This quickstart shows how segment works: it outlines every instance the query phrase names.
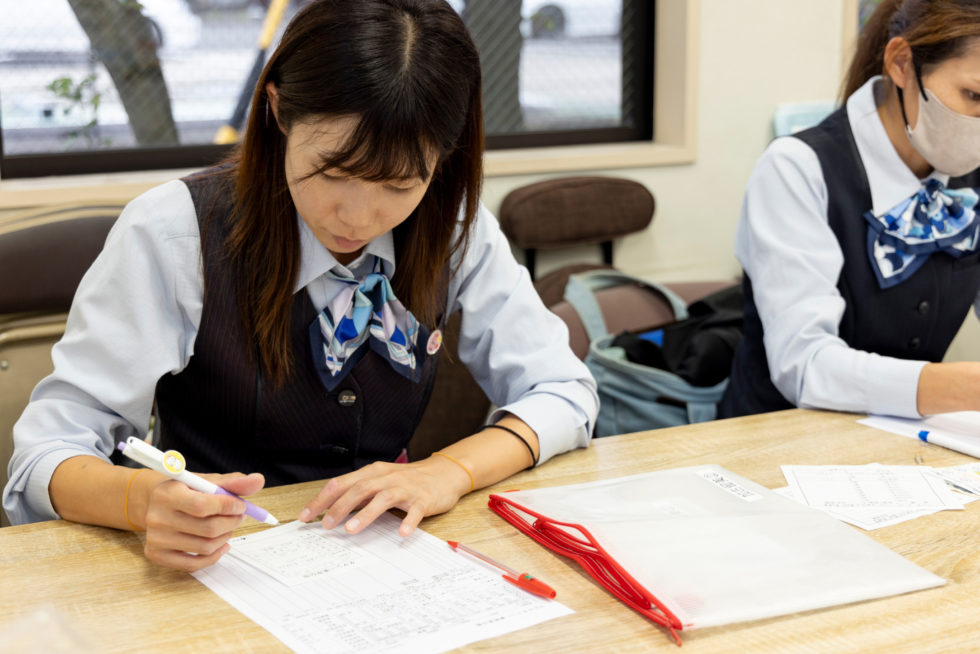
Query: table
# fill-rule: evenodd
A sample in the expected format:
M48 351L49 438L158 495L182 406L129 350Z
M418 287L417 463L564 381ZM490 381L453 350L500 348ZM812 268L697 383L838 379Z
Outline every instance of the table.
M659 628L630 610L598 586L573 563L546 551L486 508L489 492L583 482L653 470L716 463L772 489L785 485L780 464L882 464L948 466L974 461L970 457L858 424L856 415L795 410L599 439L588 449L566 453L542 466L466 496L450 513L426 519L421 527L440 538L455 538L505 562L517 561L556 588L559 599L577 613L460 649L464 652L674 652L678 650ZM145 560L138 534L59 521L0 529L0 652L6 622L50 604L99 652L285 652L283 645L187 574L156 567ZM683 632L685 652L895 652L964 651L980 646L980 632L976 629L980 591L980 537L977 532L980 502L959 511L945 511L866 534L947 581L943 587L898 596L748 623ZM321 485L319 481L263 490L257 501L284 521L293 519ZM250 520L239 533L262 528Z

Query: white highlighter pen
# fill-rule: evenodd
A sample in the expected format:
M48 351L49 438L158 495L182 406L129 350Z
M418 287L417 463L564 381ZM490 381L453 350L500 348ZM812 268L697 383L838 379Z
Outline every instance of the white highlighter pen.
M117 448L126 456L134 461L168 476L199 492L228 495L242 500L246 506L245 514L265 524L278 525L279 521L267 511L205 479L187 470L184 457L176 449L164 452L136 437L130 437L125 442L117 443Z

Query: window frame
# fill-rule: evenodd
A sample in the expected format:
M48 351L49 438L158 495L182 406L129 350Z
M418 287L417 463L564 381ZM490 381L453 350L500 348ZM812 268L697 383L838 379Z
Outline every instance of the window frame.
M653 137L644 141L596 143L592 144L490 149L485 154L484 175L489 178L519 175L535 175L692 164L697 160L697 141L698 72L700 45L700 0L656 0L654 16L653 95ZM54 176L45 171L32 178L4 178L0 171L0 210L46 205L56 201L65 202L114 199L126 201L159 184L197 169L166 166L160 161L155 169L138 171L131 168L118 173L90 173Z
M641 19L632 27L628 44L625 30L621 33L623 41L622 60L630 64L637 73L640 87L634 90L636 99L629 114L622 116L621 125L613 127L521 132L486 135L487 150L503 150L591 144L648 141L653 133L653 94L655 31L654 0L622 0L633 5L633 12ZM100 173L207 167L225 159L236 145L199 144L158 147L143 147L65 152L32 153L4 155L3 130L0 126L0 179L13 179Z

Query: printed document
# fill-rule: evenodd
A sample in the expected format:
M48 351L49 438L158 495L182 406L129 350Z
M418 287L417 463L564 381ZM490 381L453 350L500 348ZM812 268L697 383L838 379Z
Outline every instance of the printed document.
M547 600L518 589L489 568L452 550L445 542L418 529L407 539L398 535L399 518L386 513L357 536L338 530L325 530L319 522L296 522L230 540L231 550L215 564L193 575L226 601L297 652L441 652L572 613L570 609L553 600Z
M961 492L969 493L976 496L980 496L980 463L970 463L964 465L941 468L934 469L935 473L942 478L949 484Z
M867 530L880 528L944 510L960 510L969 498L951 490L947 484L932 468L925 466L889 466L878 464L862 465L816 466L783 465L782 470L790 486L775 491L813 508L820 509L841 520Z

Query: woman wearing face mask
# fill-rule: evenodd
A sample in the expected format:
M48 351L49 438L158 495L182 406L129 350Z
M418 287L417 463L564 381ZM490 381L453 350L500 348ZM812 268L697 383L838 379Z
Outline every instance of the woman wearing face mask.
M975 0L883 0L864 28L845 85L846 104L816 127L773 142L762 156L748 184L736 237L736 254L744 269L745 311L744 339L736 353L730 384L719 410L722 416L746 415L798 406L911 417L957 410L980 409L980 363L939 363L972 305L980 311L980 237L978 233L980 167L980 3Z
M228 549L227 539L243 518L244 503L234 497L201 493L156 472L113 465L108 459L118 441L145 434L155 399L159 448L180 450L190 470L213 474L212 481L241 496L267 485L325 479L322 490L294 513L356 534L391 507L406 512L398 532L407 536L425 516L450 510L462 495L588 442L597 409L595 382L569 348L565 324L545 309L491 214L480 203L483 139L479 56L462 20L444 0L316 0L295 16L261 74L241 148L227 164L161 186L130 202L76 293L64 338L53 350L55 372L40 383L14 431L16 446L3 505L14 523L54 518L146 531L145 555L161 565L188 570L209 566ZM397 463L426 407L441 350L440 330L455 311L462 312L459 355L498 409L485 427L423 460Z

